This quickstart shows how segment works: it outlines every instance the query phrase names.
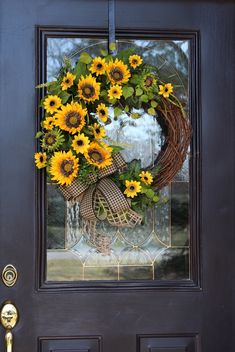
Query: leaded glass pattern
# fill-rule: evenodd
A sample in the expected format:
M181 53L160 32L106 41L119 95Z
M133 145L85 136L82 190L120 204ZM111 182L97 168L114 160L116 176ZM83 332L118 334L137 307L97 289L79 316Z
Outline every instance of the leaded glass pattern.
M163 204L147 211L145 218L145 223L132 229L118 229L104 222L99 225L109 238L111 244L109 253L102 253L97 249L83 230L82 221L79 216L79 204L72 204L65 202L59 191L53 186L48 183L47 188L47 281L113 280L175 280L190 279L189 257L190 253L189 242L189 160L187 159L172 184L162 190ZM143 56L146 61L158 66L161 77L174 83L176 93L188 110L188 86L189 44L187 40L168 41L164 40L119 40L118 45L119 50L134 46L137 53ZM143 167L147 167L153 163L162 146L164 139L161 129L154 118L145 113L142 119L130 121L124 113L117 121L112 120L112 124L108 125L108 133L110 138L125 144L126 149L123 154L127 162L135 158L140 159ZM67 38L48 38L47 49L47 79L53 81L66 55L75 63L82 50L94 55L99 55L101 48L106 49L108 44L105 39ZM112 109L109 113L112 117Z

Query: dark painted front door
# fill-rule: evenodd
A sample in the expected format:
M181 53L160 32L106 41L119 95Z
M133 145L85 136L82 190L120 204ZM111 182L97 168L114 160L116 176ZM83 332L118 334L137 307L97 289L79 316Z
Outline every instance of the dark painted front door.
M7 287L0 281L0 305L9 299L19 309L19 321L14 330L14 352L89 352L184 352L232 352L232 278L234 274L232 240L234 229L234 177L233 173L234 151L233 95L234 89L234 3L229 1L124 1L116 0L116 23L119 48L134 45L139 51L164 68L163 72L181 81L184 90L181 94L185 99L194 130L188 165L167 191L171 201L168 215L157 212L155 228L147 222L148 237L134 243L129 233L115 234L117 251L122 247L123 256L115 262L112 256L101 256L81 237L71 244L77 213L62 202L55 190L46 185L45 176L35 170L33 155L35 151L35 133L40 117L36 107L39 92L35 90L35 85L51 78L65 54L84 49L97 54L96 47L106 47L108 32L108 0L37 0L1 1L0 39L1 104L0 125L0 199L0 272L8 264L15 265L19 278L13 287ZM5 349L4 330L0 327L0 351ZM66 224L60 212L66 212ZM164 222L170 216L171 224ZM168 240L169 226L172 237Z

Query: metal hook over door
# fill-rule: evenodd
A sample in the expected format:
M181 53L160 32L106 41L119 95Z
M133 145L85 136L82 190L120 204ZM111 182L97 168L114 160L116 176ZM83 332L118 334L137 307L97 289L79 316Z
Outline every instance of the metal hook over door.
M5 339L6 345L6 351L8 352L12 352L13 344L13 338L12 329L14 328L18 321L18 313L17 309L14 304L13 305L11 302L7 302L2 306L0 314L0 318L2 326L6 329Z

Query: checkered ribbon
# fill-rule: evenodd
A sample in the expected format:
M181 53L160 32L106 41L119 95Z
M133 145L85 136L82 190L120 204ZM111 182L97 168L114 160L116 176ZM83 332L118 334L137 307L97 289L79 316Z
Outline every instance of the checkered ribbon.
M61 186L60 190L63 194L66 200L73 201L78 201L80 204L80 215L87 221L94 221L101 220L97 210L97 199L103 199L103 207L105 212L112 215L112 219L118 219L116 220L110 221L117 226L122 226L133 227L141 222L141 217L131 209L129 203L115 183L111 179L106 177L116 172L122 172L126 167L126 163L121 154L118 153L113 155L113 161L112 165L101 170L99 170L98 175L89 174L89 184L79 183L75 181L69 186ZM125 217L121 216L116 217L119 214L125 214ZM106 218L109 222L110 216Z

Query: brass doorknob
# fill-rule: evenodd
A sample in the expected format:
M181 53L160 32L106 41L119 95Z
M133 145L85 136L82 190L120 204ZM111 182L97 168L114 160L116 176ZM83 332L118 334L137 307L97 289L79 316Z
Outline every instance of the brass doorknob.
M12 329L14 328L18 321L18 313L17 309L14 304L11 303L11 302L7 302L2 306L0 314L0 320L3 327L5 328L6 332L5 336L6 346L6 351L8 352L12 352L13 344L13 338Z

